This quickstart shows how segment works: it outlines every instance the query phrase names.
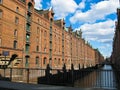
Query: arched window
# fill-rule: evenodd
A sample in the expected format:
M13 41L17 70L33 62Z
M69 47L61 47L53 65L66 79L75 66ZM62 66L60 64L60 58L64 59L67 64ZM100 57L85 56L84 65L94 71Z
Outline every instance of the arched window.
M39 46L37 44L36 49L36 51L39 51Z
M15 17L15 24L18 24L19 22L19 18L17 17Z
M37 56L36 58L36 62L35 62L38 66L39 62L39 57Z
M44 57L43 62L44 65L47 64L47 59L48 58Z
M60 57L58 60L58 65L62 64L60 62Z
M15 39L13 43L13 48L16 49L17 47L17 41Z
M38 19L38 24L39 22L39 17Z
M16 7L16 12L19 12L19 7Z
M46 30L44 33L44 37L46 38L47 34Z
M32 10L32 3L30 1L28 4L28 11L31 12Z
M17 34L17 29L15 29L14 31L14 35L16 38Z

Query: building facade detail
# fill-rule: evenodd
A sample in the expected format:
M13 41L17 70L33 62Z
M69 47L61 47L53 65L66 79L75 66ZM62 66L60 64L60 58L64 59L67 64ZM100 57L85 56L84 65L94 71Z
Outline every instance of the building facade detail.
M17 56L14 61L10 64L10 67L34 68L42 68L44 69L49 64L51 68L56 69L62 69L63 65L67 65L66 66L67 69L71 69L71 65L73 65L75 69L81 68L85 68L95 66L96 64L100 64L104 59L100 52L95 49L87 42L82 38L82 31L80 30L73 32L74 31L71 24L69 27L65 27L65 23L64 19L54 20L54 12L52 8L48 10L37 10L33 8L35 4L34 0L0 0L0 65L2 66L4 63L4 61L9 61L12 56L15 55Z
M117 68L120 68L120 8L118 8L117 11L117 21L115 22L115 26L116 26L113 40L113 50L111 56L111 61L113 65Z

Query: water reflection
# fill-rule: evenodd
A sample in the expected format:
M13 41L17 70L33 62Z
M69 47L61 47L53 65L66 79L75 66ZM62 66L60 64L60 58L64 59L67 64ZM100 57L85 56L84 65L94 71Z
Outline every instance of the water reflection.
M97 76L95 71L86 76L76 81L74 84L75 87L80 87L84 88L89 87L93 87L96 82L97 77L95 76ZM86 73L85 71L84 73Z
M115 79L114 75L115 76L113 71L111 67L112 66L106 65L104 67L98 70L96 70L92 72L86 76L76 81L74 84L75 87L81 87L85 88L89 87L89 88L93 87L97 88L95 87L100 88L115 88L116 86ZM84 73L86 73L85 71Z

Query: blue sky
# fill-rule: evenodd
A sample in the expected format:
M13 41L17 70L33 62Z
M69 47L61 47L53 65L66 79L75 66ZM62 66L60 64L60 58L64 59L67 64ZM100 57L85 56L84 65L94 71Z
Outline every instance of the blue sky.
M83 38L89 42L92 46L94 48L98 48L101 53L106 57L108 57L111 55L112 49L112 44L115 28L115 21L117 21L116 9L118 8L119 4L119 0L35 0L35 8L38 9L48 9L52 6L55 14L54 19L64 19L66 23L66 27L72 25L72 26L74 30L78 30L82 29L83 34Z

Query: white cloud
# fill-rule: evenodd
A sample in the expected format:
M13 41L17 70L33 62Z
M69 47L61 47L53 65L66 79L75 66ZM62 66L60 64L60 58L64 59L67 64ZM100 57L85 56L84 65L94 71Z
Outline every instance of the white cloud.
M105 19L106 16L110 14L112 14L116 12L116 9L118 6L119 5L117 0L105 0L100 2L99 2L96 4L91 4L91 6L90 10L89 10L85 12L81 12L81 10L77 10L75 14L74 13L73 17L70 18L71 23L75 23L79 21L80 22L87 22L92 23L90 22L95 22L96 20Z
M34 0L35 2L35 8L38 9L38 10L42 8L42 3L41 5L42 0Z
M115 20L107 19L106 18L107 15L114 14L116 13L116 9L119 5L118 0L101 0L101 1L97 3L91 4L90 9L86 11L83 9L87 8L86 7L85 3L89 1L89 4L91 0L81 0L81 1L77 6L77 2L76 4L75 0L49 0L51 1L47 3L48 7L52 6L55 13L55 17L58 19L65 18L69 15L72 14L74 15L70 18L70 22L73 24L75 24L79 25L79 21L81 23L84 25L78 26L76 27L80 27L76 29L79 30L81 28L83 32L83 37L88 41L91 43L91 42L95 42L94 43L92 46L96 47L100 49L100 52L106 56L110 56L111 49L112 47L111 43L112 43L114 33L115 25ZM35 8L38 9L42 8L42 3L41 5L42 0L35 0ZM98 22L96 23L97 20L102 20L105 22ZM82 8L84 11L85 12L82 12ZM100 45L97 44L99 43ZM82 23L86 23L84 24Z
M78 7L78 6L74 0L51 0L51 4L53 7L55 13L55 17L58 18L65 18L68 14L72 13L76 12L75 11Z
M84 9L85 7L85 1L87 0L82 0L82 1L79 5L80 10L81 9Z
M114 32L115 21L113 20L108 20L104 22L102 22L91 24L86 23L88 24L84 24L78 28L76 29L79 30L81 28L83 32L83 36L86 40L91 41L97 41L103 43L108 43L112 42L112 40Z
M111 55L111 53L110 53L112 49L111 45L109 44L105 44L100 46L99 47L100 52L105 56L103 57L107 57Z

